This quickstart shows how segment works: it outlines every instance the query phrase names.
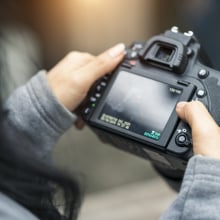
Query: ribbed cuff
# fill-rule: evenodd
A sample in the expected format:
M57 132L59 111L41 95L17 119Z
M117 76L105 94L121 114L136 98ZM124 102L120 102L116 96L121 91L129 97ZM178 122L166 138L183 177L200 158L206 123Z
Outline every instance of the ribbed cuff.
M214 178L213 180L217 178L220 178L220 159L217 159L199 155L196 155L191 158L187 166L186 173L185 171L184 181L190 181L193 179L203 179L203 180L207 179Z
M54 95L48 82L46 78L46 71L42 70L35 76L31 79L27 85L27 89L30 90L30 94L32 94L31 98L33 103L35 103L36 107L41 115L45 118L48 123L59 133L64 131L68 129L77 119L77 116L68 110L65 106L61 104L57 98Z

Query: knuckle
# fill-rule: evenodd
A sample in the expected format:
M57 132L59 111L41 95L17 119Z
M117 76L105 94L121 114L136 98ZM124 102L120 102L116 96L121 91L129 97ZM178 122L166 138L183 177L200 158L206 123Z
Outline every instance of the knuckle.
M91 54L84 52L74 51L72 51L68 53L67 56L68 60L72 61L70 62L77 60L86 61L84 62L90 61L94 59L94 55L93 57Z
M74 59L76 59L74 58L80 55L80 52L76 51L72 51L67 54L67 58L71 60Z
M85 96L87 93L88 92L87 83L86 81L81 78L79 74L74 75L71 79L71 85L73 85L75 91L77 91L77 94L81 96Z
M86 59L93 59L95 57L89 53L85 52L80 54Z

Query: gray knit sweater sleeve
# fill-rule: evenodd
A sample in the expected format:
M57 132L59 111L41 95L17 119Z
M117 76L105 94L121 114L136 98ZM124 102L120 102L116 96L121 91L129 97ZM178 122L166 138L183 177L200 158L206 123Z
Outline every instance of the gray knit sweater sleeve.
M52 147L58 139L73 123L76 119L76 116L67 110L56 98L53 94L46 78L46 71L41 71L26 84L15 91L9 98L5 104L4 107L7 113L6 115L7 119L4 126L7 131L7 135L16 148L17 143L19 140L19 147L21 147L25 150L29 150L40 157L47 157L51 152Z
M46 78L46 71L41 71L26 84L15 91L9 98L4 105L3 108L6 112L3 127L9 140L14 147L19 147L21 151L28 151L32 154L41 158L50 158L52 147L58 139L73 123L76 119L76 116L70 112L54 97ZM20 220L35 220L39 219L34 216L26 209L5 195L0 192L0 219L9 220L15 219Z
M220 219L220 160L210 158L201 156L194 156L189 162L186 171L181 189L179 194L174 202L168 210L164 214L159 220L215 220Z

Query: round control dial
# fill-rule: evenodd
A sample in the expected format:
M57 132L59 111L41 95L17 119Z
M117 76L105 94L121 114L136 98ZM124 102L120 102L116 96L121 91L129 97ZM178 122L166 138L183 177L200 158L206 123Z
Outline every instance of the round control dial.
M182 132L180 133L176 136L176 140L175 140L177 145L181 147L190 147L192 145L191 140L191 139L187 133Z

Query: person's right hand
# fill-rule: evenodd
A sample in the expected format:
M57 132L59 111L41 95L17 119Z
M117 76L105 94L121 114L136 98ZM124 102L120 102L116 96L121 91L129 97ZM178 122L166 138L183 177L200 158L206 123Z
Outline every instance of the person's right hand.
M178 115L180 118L188 123L192 130L193 148L194 154L199 154L205 156L207 156L220 159L220 129L205 107L201 102L197 101L194 101L190 102L181 102L177 104L176 111Z

